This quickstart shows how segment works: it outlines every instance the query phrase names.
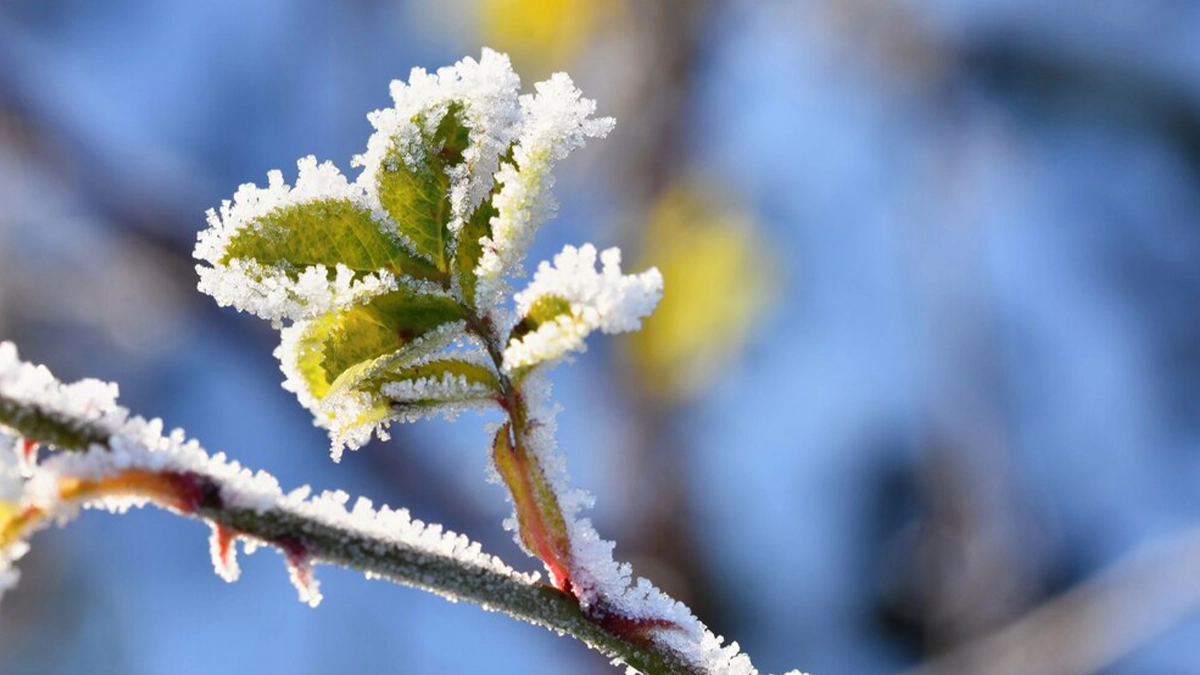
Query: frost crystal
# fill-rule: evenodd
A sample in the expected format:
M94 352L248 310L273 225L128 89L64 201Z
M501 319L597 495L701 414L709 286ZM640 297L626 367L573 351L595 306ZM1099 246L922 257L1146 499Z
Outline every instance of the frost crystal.
M543 362L553 362L571 351L584 351L584 338L591 332L598 329L609 334L639 329L641 319L651 313L661 297L663 280L657 268L635 275L622 275L620 268L620 251L612 247L601 253L602 271L595 270L597 250L589 244L578 249L568 246L554 257L553 265L542 262L528 288L515 296L519 314L528 315L536 302L543 298L561 298L569 303L570 309L543 323L533 331L510 344L505 353L505 367L510 370Z

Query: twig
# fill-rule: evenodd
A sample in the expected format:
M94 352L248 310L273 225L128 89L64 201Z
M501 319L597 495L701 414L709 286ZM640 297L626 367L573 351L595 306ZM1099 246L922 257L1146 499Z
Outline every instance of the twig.
M1200 610L1200 582L1195 571L1200 568L1200 529L1194 529L1168 542L1136 552L1087 581L1039 607L998 632L965 645L906 672L902 675L1079 675L1097 672L1186 616Z

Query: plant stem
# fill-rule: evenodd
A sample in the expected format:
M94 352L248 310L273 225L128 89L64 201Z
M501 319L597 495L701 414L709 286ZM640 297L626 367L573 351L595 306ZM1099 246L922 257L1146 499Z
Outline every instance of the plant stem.
M527 401L518 384L504 371L502 346L490 323L468 310L468 328L483 341L495 368L501 391L502 405L509 417L509 423L500 429L493 443L493 458L497 471L508 488L515 507L521 541L529 552L543 561L550 573L553 584L560 590L571 591L573 565L570 536L560 504L536 453L532 451L529 439L534 422L530 417Z

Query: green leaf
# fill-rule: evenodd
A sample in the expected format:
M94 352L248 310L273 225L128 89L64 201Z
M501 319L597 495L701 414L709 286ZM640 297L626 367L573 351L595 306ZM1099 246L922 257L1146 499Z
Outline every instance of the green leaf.
M462 319L462 308L452 299L403 288L374 298L365 304L329 314L311 323L302 337L299 352L299 367L315 397L321 399L334 391L352 388L356 381L391 363L408 345L442 325Z
M439 273L426 262L407 252L396 238L384 232L368 210L347 199L323 199L282 207L273 210L233 235L219 263L225 264L235 259L251 259L264 266L279 269L294 279L307 267L322 264L332 270L340 263L363 275L383 270L420 279L436 279Z
M492 235L491 220L496 214L493 201L502 186L498 181L493 186L489 194L466 221L458 236L458 244L454 263L455 269L466 305L472 309L476 307L476 289L478 279L475 272L483 253L483 239ZM501 162L514 163L513 155L516 145L514 142L502 157Z
M377 188L381 203L398 225L400 232L407 236L420 254L431 260L437 269L444 273L449 271L449 246L451 239L448 225L451 210L449 196L450 180L446 170L463 162L463 154L469 144L469 129L461 123L461 104L455 103L450 106L432 135L422 132L420 152L423 156L416 167L406 164L402 149L395 144L387 152L377 174ZM412 119L423 130L426 126L425 113L420 113Z
M459 236L459 241L455 261L455 269L466 305L472 308L476 306L476 294L477 278L475 271L483 252L483 238L491 234L490 222L495 212L490 197L481 204L464 224Z
M323 365L323 351L325 342L323 338L331 333L338 318L338 313L331 312L311 322L300 338L296 351L297 367L311 394L317 401L327 396L332 379L327 373Z

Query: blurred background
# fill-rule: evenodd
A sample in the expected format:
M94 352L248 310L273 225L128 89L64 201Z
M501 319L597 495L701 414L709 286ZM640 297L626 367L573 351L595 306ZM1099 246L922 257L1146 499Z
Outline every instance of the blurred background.
M589 354L554 372L563 444L576 482L599 496L593 516L622 559L691 606L716 631L740 642L764 672L798 667L820 675L879 673L1200 674L1200 267L1200 2L780 0L523 0L303 1L8 0L0 5L0 335L68 380L90 375L120 381L123 402L294 486L343 487L466 533L515 565L534 569L499 526L509 510L500 487L483 482L487 442L479 415L394 429L396 438L330 464L325 437L280 383L269 324L222 309L196 291L191 249L207 210L275 167L294 181L296 159L311 153L347 169L371 132L364 113L390 104L386 84L417 66L437 68L488 46L511 53L526 86L564 68L619 126L561 167L561 215L540 234L533 262L572 242L623 246L629 270L657 264L667 278L665 301L641 335L593 339ZM338 570L319 569L326 600L316 611L299 604L275 552L244 557L242 581L228 586L210 571L206 528L159 512L87 515L68 529L40 534L0 615L0 673L617 673L577 644L500 616Z

